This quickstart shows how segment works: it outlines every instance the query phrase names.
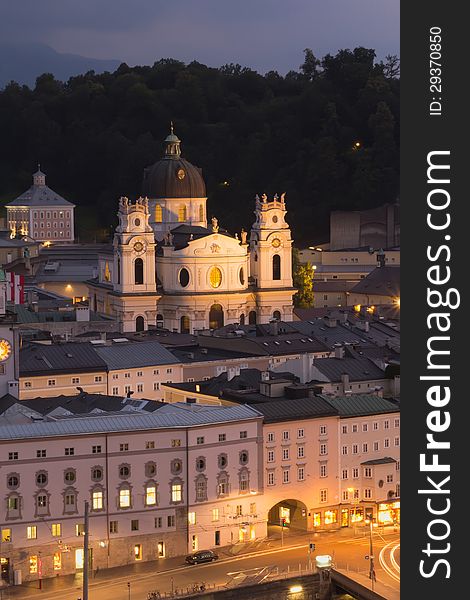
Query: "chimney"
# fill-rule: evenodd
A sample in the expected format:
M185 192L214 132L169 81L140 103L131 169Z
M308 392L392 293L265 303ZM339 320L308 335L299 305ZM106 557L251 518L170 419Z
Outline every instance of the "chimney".
M344 355L345 351L343 346L339 346L335 347L335 358L342 359L344 358Z
M102 332L101 331L100 336L101 341L102 341L106 342L107 338L106 332Z
M269 371L263 371L261 374L261 381L268 381L270 380L270 376Z
M274 319L270 321L270 325L269 329L270 331L270 335L277 336L279 333L279 327L278 320L276 319Z
M377 251L377 267L380 268L385 266L386 259L384 250L382 248Z
M343 393L346 393L351 391L350 389L350 385L349 374L345 373L344 372L341 376L341 380L343 389Z

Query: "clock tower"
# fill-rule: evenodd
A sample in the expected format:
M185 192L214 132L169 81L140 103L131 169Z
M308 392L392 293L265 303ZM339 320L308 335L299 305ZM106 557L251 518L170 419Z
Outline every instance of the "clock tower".
M110 298L121 325L122 332L147 330L149 324L156 325L156 305L158 298L156 287L155 258L155 239L153 230L149 223L149 213L148 200L140 197L134 204L124 197L120 199L118 212L119 224L116 229L114 238L113 291Z

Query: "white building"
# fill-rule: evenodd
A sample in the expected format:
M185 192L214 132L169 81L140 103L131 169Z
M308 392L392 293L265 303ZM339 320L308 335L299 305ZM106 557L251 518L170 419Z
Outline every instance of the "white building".
M33 185L26 191L14 200L6 205L7 211L7 225L11 232L12 237L18 235L27 236L38 242L69 243L74 242L74 211L75 205L59 195L46 185L46 176L38 166L38 170L33 176Z
M145 171L144 188L147 197L134 203L122 197L119 204L119 225L116 231L113 248L100 256L98 277L88 283L93 310L115 316L120 323L122 331L141 331L157 325L183 332L220 327L229 323L266 323L273 318L292 321L292 300L295 290L292 285L291 252L292 241L290 229L285 219L286 209L284 194L269 201L266 195L256 197L255 208L256 220L252 227L249 244L247 231L233 235L222 229L214 216L208 226L205 185L200 170L181 158L180 141L172 132L165 140L165 153L162 159Z
M101 414L47 420L28 424L0 426L0 475L4 499L0 514L2 566L12 582L14 571L21 571L23 581L36 580L40 569L43 577L77 572L83 568L84 501L89 501L91 566L96 569L184 554L199 548L211 548L266 536L266 521L258 512L258 500L263 491L263 471L258 447L262 434L262 416L248 407L207 407L191 405L163 405L153 413Z

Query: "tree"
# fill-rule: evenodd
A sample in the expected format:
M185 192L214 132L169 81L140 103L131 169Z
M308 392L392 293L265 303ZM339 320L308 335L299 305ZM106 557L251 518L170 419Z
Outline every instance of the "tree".
M319 73L318 67L320 66L321 62L315 56L310 48L306 48L304 51L305 59L304 57L304 62L300 67L300 69L306 78L310 81L314 81L317 77Z
M385 78L390 79L397 79L400 74L400 60L397 55L387 55L385 63L381 62L380 65L383 71Z
M309 262L300 264L299 253L298 249L294 248L293 251L293 282L298 291L294 298L294 303L296 307L303 308L309 308L313 306L314 302L313 282L314 276L314 271L313 267Z

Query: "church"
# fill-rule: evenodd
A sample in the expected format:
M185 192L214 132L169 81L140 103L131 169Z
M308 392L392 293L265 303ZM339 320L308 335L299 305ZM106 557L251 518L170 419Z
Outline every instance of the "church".
M256 196L254 206L255 220L249 233L243 230L232 235L221 227L216 217L208 218L206 188L201 171L181 156L181 142L172 129L164 143L164 155L159 161L144 170L143 196L134 202L124 197L119 200L118 213L119 224L116 228L112 247L100 254L97 277L88 282L90 303L93 311L113 316L119 323L122 332L145 331L156 326L188 334L203 329L215 329L231 323L247 324L266 323L273 319L292 321L293 296L296 292L292 280L292 238L286 215L285 195L274 196L270 201L266 195Z

